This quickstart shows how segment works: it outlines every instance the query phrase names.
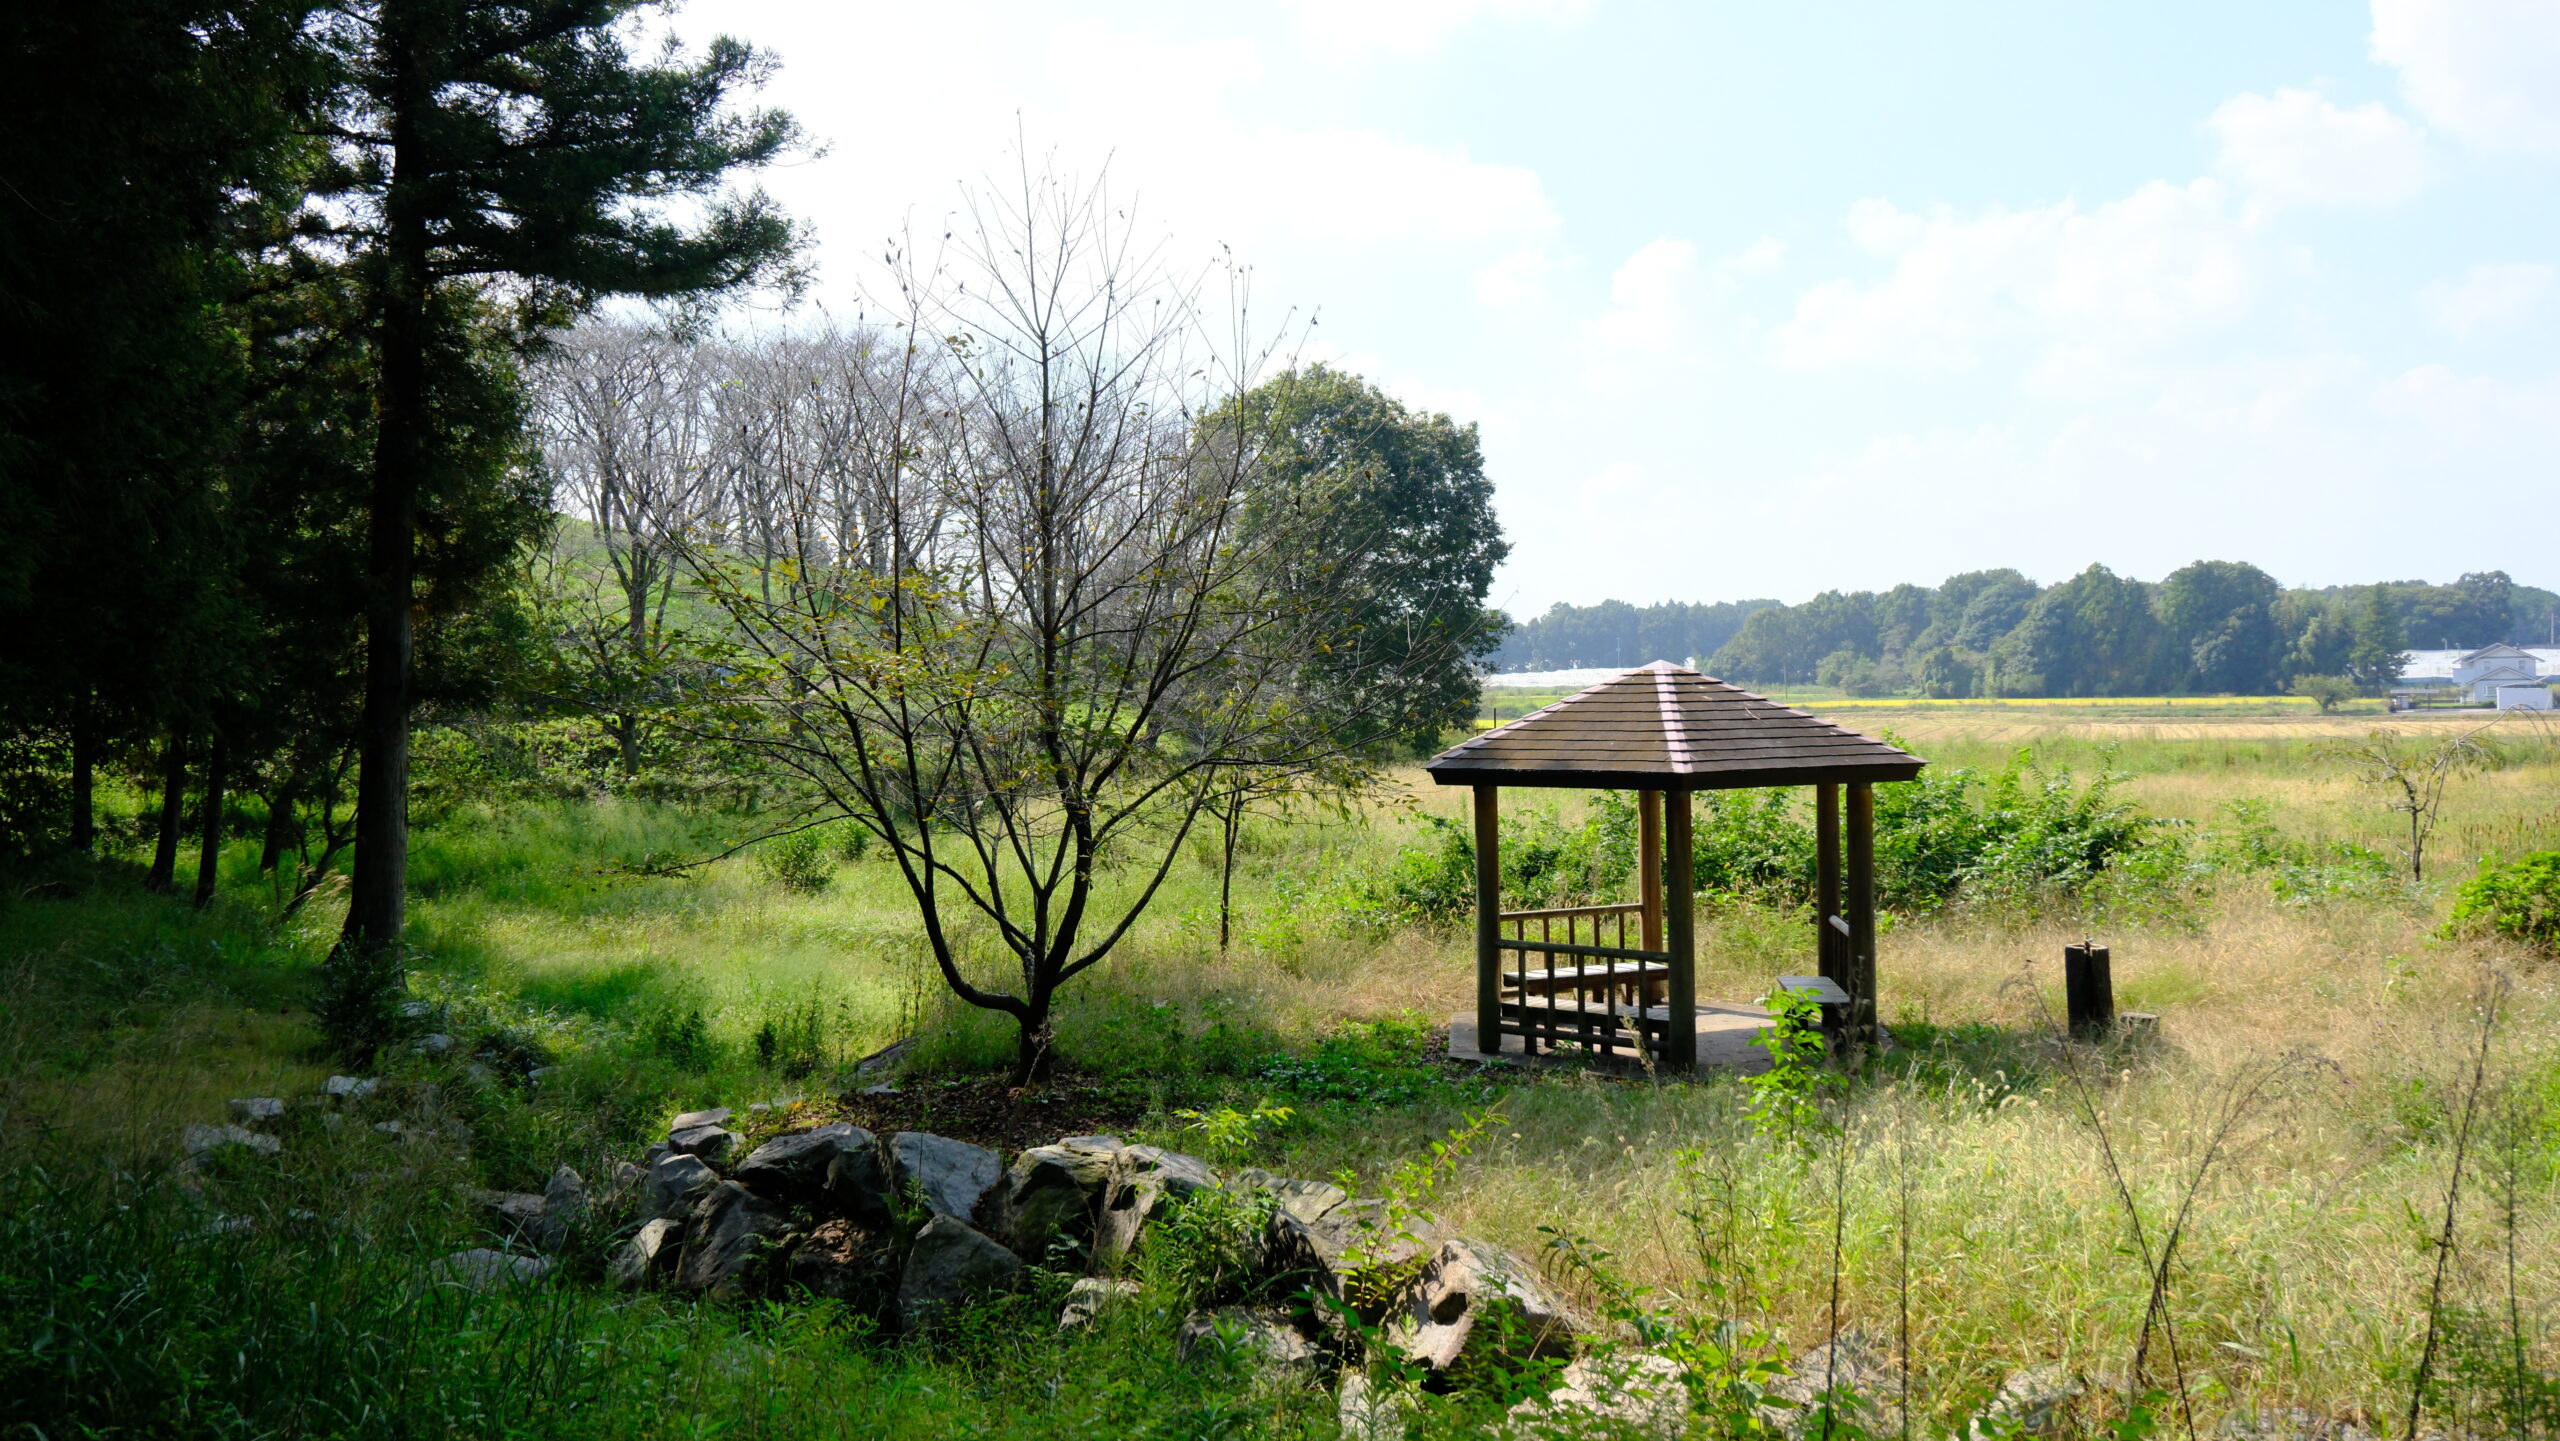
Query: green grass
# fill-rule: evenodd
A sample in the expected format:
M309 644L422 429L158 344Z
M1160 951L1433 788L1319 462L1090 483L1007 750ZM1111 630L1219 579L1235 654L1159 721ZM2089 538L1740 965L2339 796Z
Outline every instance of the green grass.
M1909 1302L1914 1378L1932 1424L1952 1426L2017 1366L2055 1362L2103 1379L2123 1368L2147 1298L2102 1151L2075 1098L2082 1077L2152 1235L2185 1206L2218 1096L2289 1056L2282 1080L2248 1107L2195 1197L2169 1296L2201 1423L2272 1405L2386 1424L2405 1403L2460 1100L2473 976L2502 962L2518 981L2492 1061L2523 1216L2513 1242L2533 1364L2560 1371L2560 1003L2547 962L2433 934L2471 860L2553 845L2560 763L2518 738L2500 769L2458 784L2447 805L2440 880L2288 897L2261 871L2218 872L2148 909L2110 915L1965 909L1889 927L1880 969L1900 1042L1834 1107L1846 1138L1811 1150L1754 1133L1740 1081L1659 1084L1454 1068L1432 1060L1433 1028L1472 997L1465 937L1349 924L1341 898L1413 834L1416 809L1453 814L1464 798L1424 784L1355 825L1259 819L1247 828L1233 952L1215 948L1216 853L1197 845L1123 953L1070 988L1057 1021L1066 1063L1144 1098L1132 1139L1203 1147L1181 1110L1291 1106L1239 1159L1377 1190L1468 1117L1498 1114L1438 1209L1449 1226L1538 1255L1553 1231L1588 1237L1669 1318L1742 1320L1800 1350L1825 1336L1836 1216L1845 1319L1886 1338ZM822 891L788 892L746 856L670 877L640 867L725 846L744 822L634 803L576 803L457 812L417 836L415 985L455 1036L536 1048L560 1067L532 1090L475 1083L461 1067L395 1052L384 1065L394 1095L436 1098L465 1140L393 1146L369 1131L297 1134L282 1166L227 1175L199 1201L164 1183L174 1135L236 1095L304 1093L326 1072L301 1009L335 926L335 901L279 926L244 839L227 856L225 901L204 915L137 889L129 857L101 867L80 896L0 908L0 1422L37 1421L47 1434L1009 1436L1331 1436L1329 1398L1172 1359L1184 1297L1170 1279L1091 1337L1056 1338L1035 1299L932 1344L887 1340L827 1306L727 1309L567 1285L474 1299L418 1286L426 1261L476 1237L457 1186L533 1187L562 1159L594 1175L684 1108L820 1091L850 1059L913 1031L928 1065L961 1074L1010 1058L1006 1025L948 1001L925 963L905 889L879 857L835 862ZM2287 845L2380 844L2390 823L2369 794L2313 762L2317 737L2259 733L2246 718L2227 733L2143 735L2039 720L2040 760L2130 773L2126 792L2154 812L2210 825L2246 798ZM2163 1014L2160 1041L2080 1062L2050 1039L2059 945L2094 926L2115 949L2120 1004ZM2452 1277L2463 1366L2431 1417L2485 1417L2510 1237L2492 1209L2464 1213ZM1811 950L1803 917L1736 903L1701 922L1701 995L1747 1001ZM1936 763L1997 766L2017 747L1999 716L1931 720ZM759 1029L814 1013L824 1040L815 1075L758 1060ZM1481 1434L1488 1392L1429 1410L1428 1431ZM207 1233L211 1211L257 1218L250 1231ZM1558 1270L1558 1284L1596 1305L1591 1279ZM701 1045L671 1040L698 1011Z

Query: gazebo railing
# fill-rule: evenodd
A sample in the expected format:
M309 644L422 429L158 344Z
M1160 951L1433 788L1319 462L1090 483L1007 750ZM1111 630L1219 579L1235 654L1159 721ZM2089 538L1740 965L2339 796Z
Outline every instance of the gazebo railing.
M1501 912L1495 947L1512 958L1501 974L1501 1032L1520 1036L1527 1054L1570 1042L1607 1057L1640 1046L1659 1055L1666 1041L1667 1017L1655 1014L1670 976L1671 953L1641 945L1645 904L1634 902ZM1629 945L1630 921L1636 928L1638 944Z

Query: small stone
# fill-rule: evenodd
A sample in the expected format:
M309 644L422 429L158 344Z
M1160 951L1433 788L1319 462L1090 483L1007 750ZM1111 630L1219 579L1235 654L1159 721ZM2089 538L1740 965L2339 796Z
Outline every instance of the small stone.
M527 1241L544 1250L555 1249L559 1239L543 1196L537 1194L481 1191L474 1193L474 1201L490 1218L493 1225L502 1237Z
M649 1171L644 1206L649 1214L666 1217L689 1214L702 1194L720 1183L719 1174L697 1157L680 1153L667 1155Z
M203 1157L229 1148L244 1148L257 1154L276 1155L282 1150L281 1142L277 1138L230 1124L214 1125L195 1123L185 1127L182 1133L182 1146L189 1157Z
M680 1114L670 1123L669 1132L670 1138L679 1132L705 1127L715 1127L724 1124L734 1113L728 1108L722 1106Z
M2014 1423L2009 1427L1996 1427L1998 1434L2053 1435L2065 1409L2085 1392L2087 1386L2064 1366L2047 1364L2019 1369L2006 1379L1985 1410L1985 1419ZM1975 1435L1984 1435L1994 1429L1976 1425Z
M532 1068L526 1072L526 1079L529 1084L539 1085L544 1078L558 1072L561 1068L556 1065L540 1065Z
M608 1266L608 1276L613 1284L624 1289L635 1289L670 1270L680 1252L685 1228L683 1221L662 1217L646 1222L635 1235L616 1250Z
M898 1088L893 1084L886 1082L880 1082L861 1088L859 1094L871 1096L884 1096L897 1094Z
M1060 1315L1059 1330L1065 1331L1088 1327L1103 1308L1115 1302L1133 1299L1141 1292L1139 1283L1128 1280L1087 1277L1078 1279L1071 1287Z
M475 1248L443 1257L430 1269L437 1279L480 1293L504 1285L537 1283L549 1273L552 1263L546 1258L523 1256L489 1248Z
M429 1056L441 1056L454 1050L458 1043L454 1037L445 1033L431 1033L419 1037L413 1044L413 1049L419 1054Z
M1290 1324L1287 1313L1273 1308L1226 1307L1187 1316L1177 1334L1177 1358L1188 1360L1205 1352L1244 1359L1263 1371L1316 1372L1322 1360L1315 1346Z
M898 1195L913 1195L932 1212L967 1222L975 1218L981 1200L1004 1176L1000 1157L992 1150L928 1133L902 1131L891 1136L887 1144L888 1179Z
M246 1126L258 1126L271 1124L283 1118L285 1108L282 1099L273 1097L234 1098L227 1102L228 1110L234 1121Z
M321 1094L342 1103L350 1103L367 1098L378 1088L379 1082L371 1078L359 1078L341 1075L332 1075L323 1081L320 1088Z
M917 1233L900 1279L896 1303L902 1326L911 1333L928 1328L943 1309L971 1297L1017 1285L1024 1269L1022 1261L1010 1251L949 1213L938 1213Z
M402 1003L398 1010L402 1018L410 1020L423 1020L433 1016L435 1009L434 1004L425 1000L413 999Z
M402 1121L393 1119L375 1123L373 1129L379 1133L396 1137L407 1134L408 1126Z
M668 1145L673 1152L698 1156L708 1162L716 1164L726 1159L737 1139L735 1134L715 1124L692 1127L671 1134Z

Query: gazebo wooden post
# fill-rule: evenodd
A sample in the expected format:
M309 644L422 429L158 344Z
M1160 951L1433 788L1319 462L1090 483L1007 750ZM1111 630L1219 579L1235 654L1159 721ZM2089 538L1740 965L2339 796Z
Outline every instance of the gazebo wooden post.
M1853 1045L1873 1046L1877 1039L1877 991L1874 875L1874 825L1872 784L1853 781L1848 785L1846 907L1849 929L1847 954L1851 1000L1849 1032Z
M1848 991L1855 985L1849 963L1850 937L1843 932L1843 894L1840 787L1835 781L1816 784L1816 899L1815 916L1817 973ZM1824 1028L1827 1043L1837 1048L1848 1020L1839 1007L1824 1007Z
M1480 784L1473 786L1474 849L1476 876L1476 931L1478 1050L1487 1055L1499 1054L1502 1048L1500 997L1500 879L1498 809L1498 785Z
M1639 847L1639 899L1643 907L1641 918L1641 945L1644 950L1663 950L1663 881L1662 794L1659 790L1646 789L1638 791Z
M1662 1069L1683 1074L1695 1068L1697 1057L1697 1020L1695 975L1695 929L1691 793L1686 789L1675 789L1667 793L1666 860L1668 980L1667 1011Z

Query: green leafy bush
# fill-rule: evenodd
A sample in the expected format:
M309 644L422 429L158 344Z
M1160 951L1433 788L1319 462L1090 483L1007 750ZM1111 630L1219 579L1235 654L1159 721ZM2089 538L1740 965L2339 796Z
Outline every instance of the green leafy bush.
M810 827L777 837L760 845L757 851L759 866L768 881L791 893L807 895L823 891L832 881L833 867L822 828Z
M2445 930L2450 935L2496 936L2549 953L2560 953L2560 850L2534 852L2503 864L2485 863L2479 875L2459 887Z

